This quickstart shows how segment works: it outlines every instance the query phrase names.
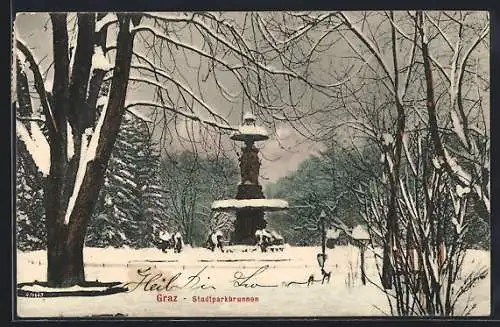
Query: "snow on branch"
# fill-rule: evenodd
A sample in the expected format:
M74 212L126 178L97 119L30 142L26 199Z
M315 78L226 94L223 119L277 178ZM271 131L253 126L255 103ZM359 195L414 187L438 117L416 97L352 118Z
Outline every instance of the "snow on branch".
M64 224L68 224L80 190L81 186L83 182L87 167L87 164L91 161L95 159L96 151L102 128L106 114L107 106L102 109L98 122L93 132L91 128L87 128L82 136L80 158L79 164L75 180L75 184L73 188L73 192L69 200L67 209L65 213Z
M149 65L131 65L131 68L139 69L143 69L153 73L161 75L166 73L165 71L159 68L149 59L143 54L134 51L134 56L141 60L145 61ZM203 53L208 57L223 65L226 68L234 74L239 83L243 85L243 79L241 75L237 70L245 67L243 66L239 67L231 66L227 63L220 60L215 57L210 57L209 54ZM254 98L250 96L250 99L255 102L259 105L264 107L264 105L260 103L256 102ZM236 99L237 95L230 95L232 97ZM162 77L167 78L166 75ZM225 89L224 92L228 93ZM224 96L227 100L225 93ZM192 49L195 51L195 48ZM230 101L232 100L227 99Z
M468 144L464 129L462 123L461 123L455 110L452 109L450 113L452 122L452 128L453 130L459 138L463 145L467 148Z
M415 220L419 218L417 207L413 198L412 195L407 192L407 186L401 178L400 177L399 182L405 205L409 212Z
M135 101L126 103L125 108L127 110L132 107L137 106L153 107L162 109L167 110L180 115L186 118L206 124L219 129L225 130L236 131L237 129L233 127L226 124L222 124L215 121L201 118L193 113L188 112L171 107L160 103L148 101Z
M52 124L48 124L49 128L49 132L51 127L57 131L57 127L55 122L55 118L53 114L47 97L47 93L45 88L45 84L41 73L40 68L33 54L25 43L17 37L16 42L16 47L23 55L28 63L30 68L33 73L35 89L40 97L40 101L43 109L44 114L47 120L51 120Z
M71 159L73 156L75 151L74 150L74 145L73 134L71 126L68 121L67 126L67 148L68 160L72 160Z
M31 122L30 127L32 134L31 136L27 129L21 121L16 120L16 134L19 138L26 146L27 150L31 156L40 172L42 172L43 176L48 176L50 169L50 148L48 143L45 137L41 131L39 127L35 122Z
M375 74L377 71L376 69L370 61L370 58L366 58L360 51L351 41L350 39L343 34L341 34L341 36L346 42L349 46L359 57L363 62L365 66L366 64ZM389 92L393 95L395 95L394 88L387 84L388 83L384 80L386 79L381 79L381 81Z
M301 75L289 69L279 69L268 65L264 65L251 55L251 49L247 48L248 51L243 51L224 38L218 33L214 31L201 20L193 18L191 21L203 29L212 37L233 52L235 55L240 56L248 61L264 72L274 75L282 75L291 78L300 80L312 86L321 87L336 87L342 85L345 81L328 85L322 85L308 80ZM185 43L183 43L168 36L161 31L151 26L142 25L131 28L131 32L137 32L146 31L151 33L155 36L182 47L222 64L233 71L236 67L230 68L230 65L215 57L215 55L208 54L203 51ZM240 67L243 68L252 69L252 67L244 65ZM255 67L253 70L258 71Z
M436 29L437 29L439 33L443 38L448 46L453 50L454 48L450 40L446 34L440 27L438 23L433 19L429 13L424 13L426 17Z
M409 35L404 32L393 20L389 18L389 20L398 33L405 39L411 42L413 46L418 47L421 51L421 45L417 42ZM429 54L429 58L435 66L442 74L448 82L450 82L450 78L446 72L446 71L441 63L438 62L436 58ZM412 16L411 16L413 20L416 17ZM422 30L421 33L425 33Z
M20 121L31 121L38 122L42 124L45 124L46 120L45 121L45 117L41 116L37 117L31 116L16 116L16 119Z
M113 68L113 66L106 57L101 46L97 46L95 47L94 48L94 53L92 57L92 66L91 71L94 70L98 70L107 71Z
M104 17L96 22L95 28L95 32L99 32L104 28L110 25L118 22L118 20L116 14L112 13L107 13Z
M221 26L225 26L236 39L238 47L240 51L238 55L242 56L248 60L260 69L274 75L284 75L292 78L301 80L311 85L320 86L319 84L312 83L312 81L308 81L299 74L295 73L292 69L281 70L269 65L264 65L255 58L254 54L257 50L252 48L247 43L243 37L243 35L237 31L232 24L230 24L223 20L214 17L213 19ZM237 50L233 47L229 47L233 42L223 39L225 33L215 32L211 29L202 21L194 19L194 22L198 24L210 34L214 38L228 47L235 52ZM298 34L290 36L290 39L283 41L284 46L291 43L294 39L298 37L314 26L314 23L309 26L304 26L301 32L299 28ZM286 66L282 59L283 55L283 51L280 51L272 44L273 49L277 52L278 56L281 60L283 66ZM246 52L241 52L241 48L241 43ZM260 73L253 67L249 67L252 69L258 74ZM325 18L331 15L330 13L325 15ZM248 52L248 55L243 54ZM286 59L290 61L290 58Z
M75 184L73 188L73 192L68 202L68 206L66 211L64 220L64 224L68 224L80 189L81 185L83 181L87 165L86 155L87 151L88 143L88 136L87 129L82 137L80 151L80 157L79 164L77 172L75 179Z
M130 30L133 32L139 32L144 31L149 32L155 36L171 43L175 45L186 49L194 52L202 56L215 61L221 64L230 69L231 69L230 65L224 62L212 54L210 54L189 44L173 38L164 33L156 28L150 26L144 25L139 25ZM231 47L233 51L251 61L254 59L248 57L242 53L238 49Z
M194 12L190 15L186 13L172 12L156 12L152 13L148 12L150 13L143 13L144 17L149 18L156 20L172 22L183 22L187 23L191 20L194 15Z
M208 111L212 116L225 121L224 117L220 116L217 111L212 108L204 101L193 92L190 88L171 76L165 72L157 69L156 73L170 81L176 85L180 91L184 91L193 99ZM148 84L153 85L162 89L166 89L164 85L155 80L143 77L137 76L130 76L128 81L142 82ZM148 69L148 66L130 66L134 68L139 68Z
M96 152L100 135L106 114L108 105L102 109L100 116L89 143L89 147L87 152L86 155L87 162L89 162L95 159Z
M128 111L128 112L137 118L143 121L148 123L152 123L153 122L150 117L145 116L143 113L138 110L130 108L126 110Z
M354 25L351 21L345 14L341 12L340 15L343 19L347 27L357 36L359 40L363 42L370 52L374 55L386 74L394 85L394 76L392 76L388 67L383 58L382 54L378 51L376 47L370 40L359 28Z
M321 22L333 16L335 14L333 13L326 13L326 14L319 15L321 16L315 18L312 22L307 22L309 23L305 24L296 30L290 37L285 40L280 42L280 43L284 44L288 44L307 32L317 25Z
M189 44L173 38L151 27L145 26L138 26L133 28L134 31L139 32L143 30L151 32L155 36L165 40L179 47L186 49L195 53L203 57L207 58L216 62L222 65L231 71L234 71L238 69L244 68L244 66L233 66L219 58L215 56ZM138 57L150 63L154 66L148 58L144 55L138 53L134 50L134 54Z
M444 149L445 160L453 172L454 173L456 174L460 181L466 185L470 185L472 181L472 176L468 173L457 163L455 158L451 157L446 149Z
M461 76L465 71L466 62L473 51L481 41L482 40L488 35L489 31L489 23L485 25L485 26L482 30L480 35L479 36L468 49L465 53L460 63L459 70ZM460 76L459 79L461 78Z
M405 154L410 165L412 171L415 176L417 176L417 169L414 161L409 149L410 148L408 144L408 135L409 134L405 133L403 135L402 141ZM419 155L421 155L420 152Z

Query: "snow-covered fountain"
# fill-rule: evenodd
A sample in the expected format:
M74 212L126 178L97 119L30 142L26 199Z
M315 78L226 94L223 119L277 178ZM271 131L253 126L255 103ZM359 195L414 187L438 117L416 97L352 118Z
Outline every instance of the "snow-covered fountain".
M265 128L256 125L256 119L254 115L250 113L246 113L243 118L243 124L239 126L238 131L231 136L232 140L244 142L241 155L239 159L241 176L241 181L238 187L235 199L230 199L215 201L212 205L212 210L217 211L228 211L236 213L236 219L233 233L231 237L231 243L238 245L252 245L256 243L255 231L266 228L267 223L264 217L265 212L283 210L288 209L288 202L281 199L266 199L262 191L262 187L259 183L258 179L261 162L258 156L259 150L255 147L254 143L258 141L266 141L269 137Z

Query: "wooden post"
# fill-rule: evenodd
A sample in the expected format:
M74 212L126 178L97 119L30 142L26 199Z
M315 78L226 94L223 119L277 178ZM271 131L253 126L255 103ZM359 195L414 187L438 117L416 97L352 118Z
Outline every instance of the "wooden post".
M325 254L326 241L325 226L325 215L324 211L322 211L320 216L321 230L321 241L322 251L323 257Z
M365 250L365 246L364 241L361 241L360 248L360 262L361 276L361 280L363 285L366 285L365 268L365 255L364 257Z
M322 249L321 253L317 255L318 262L321 268L321 272L323 277L322 282L323 283L325 279L325 278L330 275L324 270L324 266L327 258L326 255L326 241L325 224L325 220L324 222L326 215L325 213L322 209L319 219L321 234L321 249ZM329 281L329 276L328 279Z

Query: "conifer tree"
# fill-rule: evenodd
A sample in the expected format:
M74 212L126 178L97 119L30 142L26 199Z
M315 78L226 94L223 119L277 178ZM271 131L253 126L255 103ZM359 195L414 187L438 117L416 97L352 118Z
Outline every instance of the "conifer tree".
M151 246L154 236L160 229L164 228L163 217L164 206L162 200L161 188L157 182L159 177L158 171L160 160L159 155L155 153L154 144L151 139L147 124L129 113L124 116L121 130L116 142L105 179L105 183L100 195L99 199L89 231L87 239L87 246L107 246L120 247L126 245L134 248Z
M43 206L43 189L41 173L37 171L30 160L26 160L27 152L22 142L17 142L16 171L16 244L18 249L25 251L44 249L46 242L46 237L45 220Z

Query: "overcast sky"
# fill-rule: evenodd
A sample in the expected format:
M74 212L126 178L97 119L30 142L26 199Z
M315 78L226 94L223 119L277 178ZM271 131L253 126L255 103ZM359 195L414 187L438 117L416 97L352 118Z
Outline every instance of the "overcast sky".
M317 154L323 145L306 140L302 137L293 129L288 126L278 126L268 141L262 142L257 146L261 149L262 166L261 167L261 178L260 182L264 185L270 182L274 182L290 173L294 171L301 162L310 155ZM47 80L52 79L52 71L49 67L51 63L52 39L50 28L51 28L49 17L46 13L24 13L18 15L15 22L15 28L17 35L25 41L34 53L36 58L41 62L41 66L43 70L48 69ZM209 100L212 106L220 113L228 116L229 123L236 126L240 124L241 109L228 108L225 104L217 104L218 99L215 97ZM152 97L151 93L144 89L138 90L131 86L127 95L127 101L149 99ZM236 111L236 114L230 114L230 110ZM185 72L189 75L189 71ZM232 155L236 157L234 152Z
M260 143L262 161L261 174L261 184L273 182L295 170L302 161L309 156L317 153L322 148L321 144L307 141L288 125L267 126L271 134L270 140ZM236 126L240 124L241 112L249 110L248 103L228 102L221 95L214 82L209 79L201 83L197 73L192 66L201 65L198 55L181 56L173 46L161 49L161 58L165 57L166 64L170 70L173 61L176 66L172 73L175 78L182 78L192 89L203 94L203 100L215 111L226 118L229 124ZM51 62L52 41L49 16L42 13L19 14L15 22L17 33L28 45L40 61L43 71L49 67ZM343 65L357 62L350 57L343 58L347 47L337 44L330 49L333 53L323 54L319 61L327 60L333 69L342 69ZM138 87L132 83L128 86L127 101L143 100L152 101L153 97L152 86ZM219 82L223 83L233 92L239 92L240 85L222 73ZM327 116L323 116L323 122L319 118L315 123L323 126L334 125L330 122L337 118L329 111ZM486 121L489 121L489 98L485 96L483 106ZM143 39L136 38L135 51L144 51ZM182 135L185 122L179 121L174 124ZM479 51L483 51L479 55L487 59L489 55L487 47L482 47ZM193 35L180 35L193 44L199 41L194 34L194 39L187 39ZM223 145L235 145L227 135L223 140ZM449 107L443 104L441 108L443 116L449 114ZM400 47L400 56L405 57L405 53L411 50L407 47ZM166 84L167 91L175 96L175 87ZM486 77L489 73L488 59L481 62L486 63L482 69L486 70ZM201 116L207 112L202 108L196 108L196 103L192 110L200 110ZM335 138L344 138L348 133L341 131ZM52 78L52 70L48 69L47 79ZM207 135L195 134L195 138L202 139ZM374 19L383 19L383 15L374 15ZM321 70L316 67L314 73L322 74ZM435 42L435 47L445 46L439 42ZM173 59L167 56L171 53L178 56ZM172 144L172 151L177 148L177 144ZM392 51L386 51L385 55L392 55ZM236 151L232 150L231 155L236 157ZM311 102L318 99L311 95ZM300 89L292 91L300 93ZM446 52L443 58L446 62ZM109 31L108 37L113 33ZM229 150L235 148L228 146ZM318 128L312 131L317 132ZM335 64L330 63L334 60Z

